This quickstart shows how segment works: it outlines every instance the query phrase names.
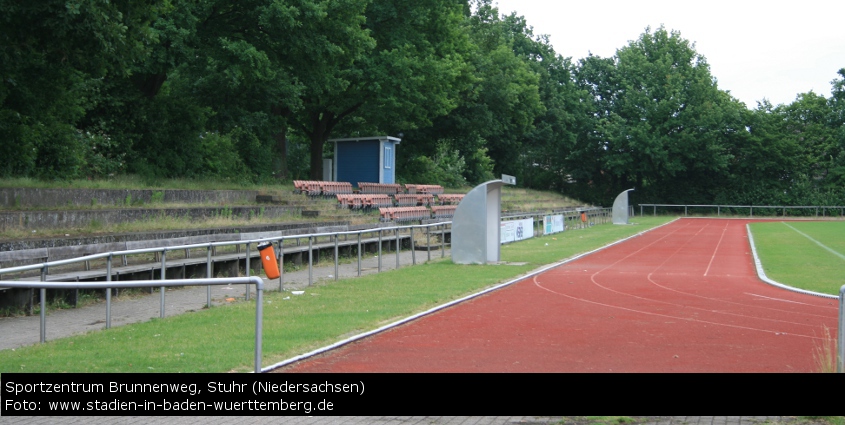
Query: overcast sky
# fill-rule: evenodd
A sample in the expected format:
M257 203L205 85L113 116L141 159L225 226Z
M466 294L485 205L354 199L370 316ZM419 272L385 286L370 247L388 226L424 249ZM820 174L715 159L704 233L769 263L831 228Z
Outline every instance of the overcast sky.
M536 34L547 34L557 53L576 62L590 53L606 58L641 35L647 27L657 28L662 24L666 29L680 31L681 37L695 43L695 51L705 57L720 89L728 91L752 110L764 97L775 105L794 101L797 94L811 91L828 98L838 70L845 67L845 0L808 0L785 2L746 0L694 2L679 0L615 0L595 1L533 0L494 0L502 14L514 12L524 17Z

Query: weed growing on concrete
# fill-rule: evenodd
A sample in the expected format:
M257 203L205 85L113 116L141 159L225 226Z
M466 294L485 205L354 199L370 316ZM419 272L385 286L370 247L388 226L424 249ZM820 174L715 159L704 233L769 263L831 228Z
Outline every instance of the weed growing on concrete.
M156 191L152 193L150 202L154 204L162 203L164 199L164 192L162 191Z

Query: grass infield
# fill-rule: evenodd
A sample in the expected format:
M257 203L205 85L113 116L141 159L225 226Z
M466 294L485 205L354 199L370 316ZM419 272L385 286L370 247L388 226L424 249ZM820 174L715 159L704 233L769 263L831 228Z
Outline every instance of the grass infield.
M752 223L750 227L764 271L769 278L786 285L826 294L837 295L845 280L843 273L845 269L845 222L839 221L805 222L797 221L784 222Z
M599 225L589 229L568 231L502 246L501 256L503 261L525 265L457 265L448 260L433 261L422 265L324 284L318 283L306 289L303 295L273 292L265 294L262 365L268 365L383 325L517 277L537 268L589 251L672 220L675 217L637 217L630 226ZM0 350L0 372L247 372L253 369L255 305L253 301L205 309L173 317L117 327L12 350Z

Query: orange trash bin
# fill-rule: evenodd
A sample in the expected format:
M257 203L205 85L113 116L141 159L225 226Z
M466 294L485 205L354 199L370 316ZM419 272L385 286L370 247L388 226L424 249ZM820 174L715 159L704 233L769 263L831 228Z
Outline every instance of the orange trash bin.
M262 264L268 279L275 279L280 277L278 266L274 249L272 243L268 242L257 247L261 256Z

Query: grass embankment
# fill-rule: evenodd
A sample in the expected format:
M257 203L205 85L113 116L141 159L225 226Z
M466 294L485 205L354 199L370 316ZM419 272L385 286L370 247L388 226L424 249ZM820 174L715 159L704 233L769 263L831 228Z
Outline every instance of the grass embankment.
M809 222L791 222L752 223L750 227L755 241L757 251L766 274L772 280L795 287L826 294L837 295L845 280L841 272L845 266L845 222L839 221Z
M599 225L589 229L570 231L502 246L501 257L506 262L525 262L525 265L456 265L447 260L434 261L421 265L333 283L317 284L298 296L282 293L267 293L264 313L263 364L271 364L358 333L369 330L518 276L538 267L588 251L669 221L669 217L639 217L632 226ZM245 302L137 324L124 326L17 349L0 351L0 372L24 371L29 372L219 372L252 370L255 311L254 302Z

